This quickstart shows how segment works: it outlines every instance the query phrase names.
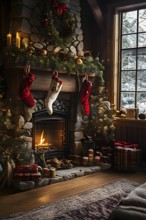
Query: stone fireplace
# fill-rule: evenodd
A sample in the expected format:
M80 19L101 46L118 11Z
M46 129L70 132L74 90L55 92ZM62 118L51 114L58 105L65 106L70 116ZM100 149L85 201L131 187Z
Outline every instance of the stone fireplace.
M42 13L46 12L46 5L48 0L41 1L37 0L30 1L17 0L11 2L11 8L9 30L9 34L7 34L7 44L3 64L3 74L6 85L6 89L5 100L6 108L11 115L11 122L10 126L17 132L19 138L25 139L25 143L18 146L15 152L17 159L16 164L20 165L31 165L35 163L39 164L39 160L42 155L42 150L45 155L45 160L56 157L65 159L72 162L70 159L77 158L74 165L81 165L83 153L83 139L84 137L83 122L86 118L80 98L80 91L83 77L88 73L89 81L93 82L97 71L100 80L98 81L103 82L102 75L103 70L98 58L94 60L89 51L84 51L84 39L82 27L80 0L59 0L66 4L70 9L71 13L77 22L70 43L66 45L57 44L50 40L48 35L42 22ZM29 61L30 67L30 71L36 76L31 87L31 93L34 99L35 105L29 108L22 100L19 95L20 89L24 81L24 67ZM58 77L64 83L57 98L53 104L53 114L49 115L45 106L45 100L47 96L52 77L53 69L57 69L59 74ZM66 178L71 178L89 173L95 172L95 169L91 169L84 172L79 168L78 172ZM48 183L57 180L42 180ZM64 178L59 176L58 181ZM69 165L64 167L71 168Z
M35 79L32 85L31 92L35 101L35 106L32 108L27 108L18 95L22 79L23 73L23 67L18 67L14 68L5 68L5 79L7 83L7 106L10 108L12 116L12 120L15 125L15 128L21 133L22 133L21 137L25 139L27 143L20 150L24 155L24 159L21 163L30 163L34 162L33 154L39 152L37 145L41 136L44 130L44 134L49 132L50 134L45 138L50 146L50 150L48 151L46 155L48 158L55 157L71 157L74 155L82 155L83 146L82 145L83 131L82 124L85 114L79 98L80 82L81 84L82 77L78 77L74 74L69 76L65 73L59 73L59 78L63 81L63 85L61 91L58 96L57 100L53 103L53 114L49 115L45 107L44 102L47 95L52 76L52 72L47 70L39 69L32 68L31 70L35 75ZM24 152L28 152L27 153L26 159ZM56 139L59 139L57 144ZM92 81L94 78L91 77ZM52 137L52 141L50 140Z
M53 114L49 115L44 105L44 101L47 95L49 85L51 80L52 72L42 71L35 71L36 77L32 87L32 93L36 103L36 110L32 115L33 131L37 130L36 129L36 121L44 120L46 124L52 123L50 127L54 128L60 132L64 133L62 136L62 146L60 146L63 150L61 154L69 157L69 155L81 155L82 151L82 145L81 140L83 137L83 131L82 124L83 116L82 107L79 98L79 90L80 82L81 78L74 75L67 76L67 73L60 73L59 78L63 81L63 85L58 97L53 104ZM56 133L59 132L54 130L52 134L53 138L57 139ZM35 140L33 135L33 148L35 144L34 142ZM43 127L45 126L43 122ZM59 125L61 127L59 130ZM57 128L54 127L57 126Z
M45 160L53 158L57 158L60 159L65 158L69 158L71 153L71 145L70 141L71 137L71 133L69 127L70 127L71 111L71 105L70 100L65 100L66 94L64 95L61 94L59 99L56 100L53 104L53 114L51 115L50 116L45 108L34 113L33 114L32 118L33 126L33 147L35 152L36 162L39 160L39 157L43 150L45 153ZM43 103L43 100L40 101Z
M7 105L11 111L16 130L22 131L22 136L28 144L19 151L29 152L29 157L27 156L22 163L32 163L34 160L33 153L36 152L36 143L38 140L37 136L41 136L41 127L40 118L44 116L43 120L47 131L51 128L47 128L48 120L52 127L55 127L54 123L60 121L61 125L63 128L61 132L65 132L62 142L63 144L58 148L63 148L62 154L69 155L80 155L82 152L82 146L81 139L83 138L82 121L82 110L79 98L79 94L80 84L82 79L74 73L68 75L66 70L62 69L59 73L59 77L63 82L63 86L59 95L53 106L53 113L51 117L47 114L44 104L44 101L47 95L52 76L52 72L48 66L43 66L41 60L37 64L31 63L31 70L35 75L35 79L32 85L31 92L35 100L35 106L32 108L28 108L23 104L18 95L22 81L24 72L24 67L22 63L6 63L4 69L4 76L7 86ZM50 44L49 38L46 34L46 32L42 22L43 14L46 10L47 0L40 2L39 0L29 1L22 1L18 0L11 3L11 10L9 27L9 31L12 36L12 45L15 45L15 34L18 33L20 38L20 48L26 46L22 44L27 40L30 51L40 51L43 53L52 53L52 54L61 49L59 45ZM72 1L68 0L63 1L69 8L71 13L76 20L76 24L74 32L72 35L72 41L67 45L65 50L70 52L75 56L82 56L84 48L83 39L83 35L81 17L81 10L80 1L76 0ZM56 143L51 143L52 145L56 145ZM56 137L53 133L51 136L55 136ZM57 134L57 131L53 132Z

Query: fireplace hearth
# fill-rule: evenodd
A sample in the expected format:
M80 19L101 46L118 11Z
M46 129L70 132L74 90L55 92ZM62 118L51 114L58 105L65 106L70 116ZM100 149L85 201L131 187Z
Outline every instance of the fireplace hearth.
M49 115L46 109L41 110L41 111L34 113L33 118L33 146L36 158L36 162L39 163L39 159L42 152L45 153L45 160L50 159L55 157L59 159L66 158L68 158L70 151L69 147L70 143L69 138L69 125L68 114L66 113L61 112L57 111L54 111L52 115Z
M47 70L37 69L32 70L35 75L35 79L32 85L31 92L33 97L35 101L35 106L32 108L27 108L21 100L19 99L18 94L22 79L23 73L23 67L17 67L15 68L8 68L5 75L6 80L9 88L7 91L7 98L8 102L7 104L11 111L13 122L16 126L17 130L22 134L23 139L25 139L26 143L24 147L26 153L24 154L23 163L26 164L37 162L34 157L36 157L44 148L46 158L50 158L54 157L61 158L65 157L68 159L78 156L82 156L83 148L82 140L84 135L82 126L83 122L84 114L79 97L79 80L82 80L78 76L73 74L69 76L65 73L60 73L60 77L63 82L63 87L57 98L53 104L53 114L49 115L44 105L46 96L47 96L49 86L51 81L52 73ZM45 139L42 148L39 142L42 135L45 135L41 138ZM9 79L11 74L11 84ZM17 79L17 87L16 85L16 77ZM51 138L54 138L52 143ZM57 132L57 127L59 128Z

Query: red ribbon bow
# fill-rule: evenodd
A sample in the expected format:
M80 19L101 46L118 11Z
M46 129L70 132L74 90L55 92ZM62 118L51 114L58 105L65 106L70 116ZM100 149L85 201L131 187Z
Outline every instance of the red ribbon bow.
M61 15L65 12L67 11L67 7L65 3L64 4L60 4L55 0L53 0L54 6L55 11L56 9L57 15L61 16L59 15Z
M63 15L61 14L67 11L67 7L66 4L62 4L64 5L59 6L57 10L57 14L59 15Z

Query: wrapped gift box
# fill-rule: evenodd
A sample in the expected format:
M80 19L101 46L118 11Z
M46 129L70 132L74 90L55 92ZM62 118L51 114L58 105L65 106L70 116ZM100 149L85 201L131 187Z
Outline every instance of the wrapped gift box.
M114 158L114 163L115 169L123 171L134 171L138 170L140 164L141 158L141 148L140 150L138 144L134 144L126 142L119 142L119 144L118 145L116 141L115 147Z
M18 181L39 181L41 178L41 173L40 172L34 173L19 173L15 172L14 175L14 179Z
M123 141L115 141L114 144L115 147L119 147L130 148L134 149L135 148L139 148L139 145L134 143Z
M15 170L15 172L20 173L37 173L38 171L38 165L36 164L23 164L21 165L16 165Z

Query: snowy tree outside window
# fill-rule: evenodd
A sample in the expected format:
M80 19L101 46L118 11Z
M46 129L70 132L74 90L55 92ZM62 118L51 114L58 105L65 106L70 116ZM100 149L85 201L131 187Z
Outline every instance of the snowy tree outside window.
M120 16L121 16L120 23L120 33L119 38L121 39L120 50L120 79L120 107L129 108L138 108L140 113L146 113L146 8L139 9L128 11L121 11Z

